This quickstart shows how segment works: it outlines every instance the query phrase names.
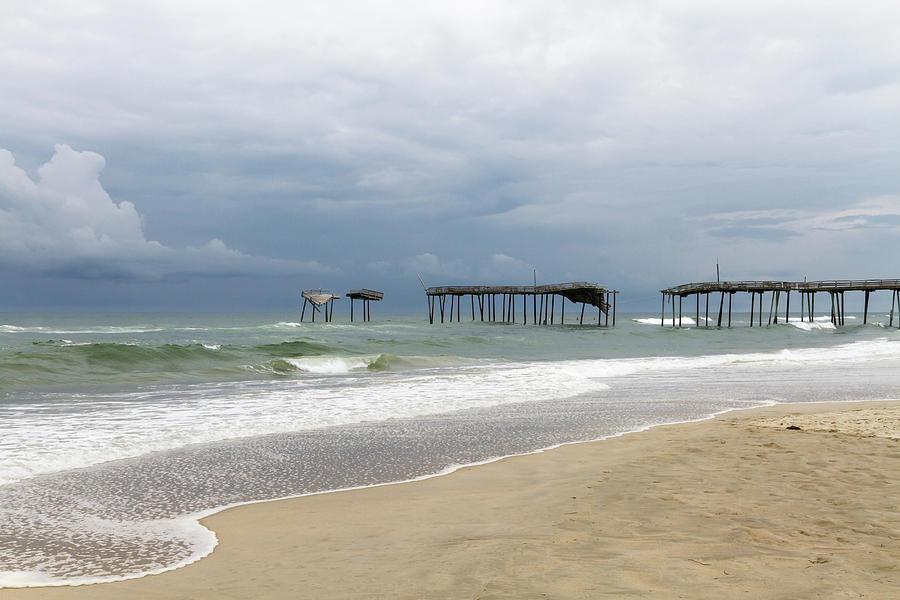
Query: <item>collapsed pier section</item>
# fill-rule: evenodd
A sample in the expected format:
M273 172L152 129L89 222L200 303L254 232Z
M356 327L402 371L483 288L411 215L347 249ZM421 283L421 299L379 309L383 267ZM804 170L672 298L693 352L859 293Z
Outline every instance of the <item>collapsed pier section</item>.
M897 323L900 328L900 279L870 279L865 280L830 280L797 282L783 281L750 281L689 283L661 290L662 298L661 325L666 326L666 302L671 302L671 326L676 327L676 298L678 299L677 326L682 327L684 298L695 295L695 326L700 328L700 297L705 295L705 326L710 327L709 308L709 294L719 294L719 305L716 318L716 327L722 327L726 293L728 297L727 327L732 327L732 298L735 293L743 292L751 294L750 327L754 326L755 317L759 327L763 324L765 294L769 292L770 298L766 325L778 324L781 297L785 298L784 320L789 320L791 291L800 293L800 319L812 322L815 314L815 299L817 293L828 293L831 301L831 322L837 327L845 324L845 293L849 291L864 291L864 304L863 323L867 324L870 293L877 291L890 291L892 296L890 316L890 326L894 325L895 309L898 313Z
M521 315L521 324L529 324L528 298L531 297L531 324L552 325L556 322L555 298L561 296L561 310L558 323L565 324L565 299L582 306L577 322L583 325L585 307L590 305L598 308L598 326L606 326L615 325L615 311L617 290L611 290L593 283L579 282L531 286L445 286L429 287L425 289L428 308L429 323L434 324L437 310L442 324L447 316L452 323L455 309L457 323L461 321L463 297L470 296L471 321L517 323L517 315ZM498 297L500 306L498 311ZM449 312L447 305L449 298Z
M319 289L312 290L302 290L301 295L303 302L300 319L303 323L307 303L312 307L312 322L315 322L316 313L320 312L319 307L323 307L325 322L331 322L333 315L333 303L335 299L339 299L340 297L331 293L331 292Z

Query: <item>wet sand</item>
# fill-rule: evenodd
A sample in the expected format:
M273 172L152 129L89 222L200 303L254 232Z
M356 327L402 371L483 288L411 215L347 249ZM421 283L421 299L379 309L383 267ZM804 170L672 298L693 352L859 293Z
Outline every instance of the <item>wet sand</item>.
M212 555L182 569L129 581L78 587L1 590L0 598L6 599L401 598L886 598L900 598L900 400L874 403L785 405L725 414L705 422L667 426L594 443L571 445L539 454L510 458L423 481L236 507L203 520L221 539Z

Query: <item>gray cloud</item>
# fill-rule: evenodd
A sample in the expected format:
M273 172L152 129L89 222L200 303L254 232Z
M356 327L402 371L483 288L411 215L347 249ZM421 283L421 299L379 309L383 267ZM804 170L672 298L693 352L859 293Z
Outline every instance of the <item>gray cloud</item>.
M900 5L874 1L852 7L795 1L736 4L713 2L398 2L303 4L270 1L241 5L161 0L139 4L10 1L0 7L0 146L11 150L33 183L51 145L65 143L106 157L101 188L109 197L89 214L39 218L20 205L2 232L3 263L18 270L102 279L281 276L310 287L380 285L408 305L419 302L414 271L431 269L429 279L529 279L529 266L503 271L493 256L507 256L538 269L540 279L600 279L642 298L662 285L699 278L719 256L743 278L789 255L797 271L890 271L895 266L868 246L895 233L892 214L869 214L865 202L897 196L900 71L895 31ZM285 294L280 282L254 284L261 294Z
M0 149L0 229L4 234L0 239L0 265L52 275L82 279L142 279L153 280L191 276L234 277L238 276L311 272L328 272L326 268L315 262L299 262L250 256L230 248L222 241L214 238L202 246L175 249L145 238L140 214L130 201L114 202L100 184L99 176L106 163L97 153L76 151L66 145L56 145L54 156L37 170L37 181L32 180L24 170L16 166L11 152Z

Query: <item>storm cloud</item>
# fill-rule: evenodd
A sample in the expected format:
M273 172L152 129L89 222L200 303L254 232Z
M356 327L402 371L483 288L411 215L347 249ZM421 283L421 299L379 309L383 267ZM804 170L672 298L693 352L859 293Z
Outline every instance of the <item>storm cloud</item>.
M572 280L598 281L622 289L626 308L655 307L659 287L714 276L717 257L730 278L896 276L895 249L900 147L900 42L894 32L900 9L895 3L720 2L336 2L178 3L159 0L131 5L102 1L80 4L12 1L0 8L0 145L4 195L0 202L0 264L24 286L4 307L27 306L45 282L89 278L108 287L177 280L197 308L234 286L233 307L294 306L297 287L384 288L397 309L421 304L418 274L430 285L460 283L521 283ZM153 309L154 297L134 293L119 301ZM61 188L78 189L81 205L66 204Z

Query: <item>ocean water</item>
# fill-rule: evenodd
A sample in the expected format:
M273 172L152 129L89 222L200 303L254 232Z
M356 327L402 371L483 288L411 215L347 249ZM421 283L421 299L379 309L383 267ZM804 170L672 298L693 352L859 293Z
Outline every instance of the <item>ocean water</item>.
M504 456L532 452L566 443L606 438L660 424L701 419L723 411L781 402L870 400L900 397L900 333L879 313L863 326L861 315L847 315L847 326L835 329L824 315L814 321L748 328L748 314L737 315L734 329L702 328L686 317L681 328L661 327L658 314L618 314L616 327L596 327L596 314L585 318L586 325L542 326L472 322L428 325L425 313L385 314L376 310L372 323L350 323L339 313L334 323L299 323L297 314L0 314L0 580L0 587L89 583L135 577L181 566L207 555L216 545L215 535L197 522L200 517L236 504L422 478Z

